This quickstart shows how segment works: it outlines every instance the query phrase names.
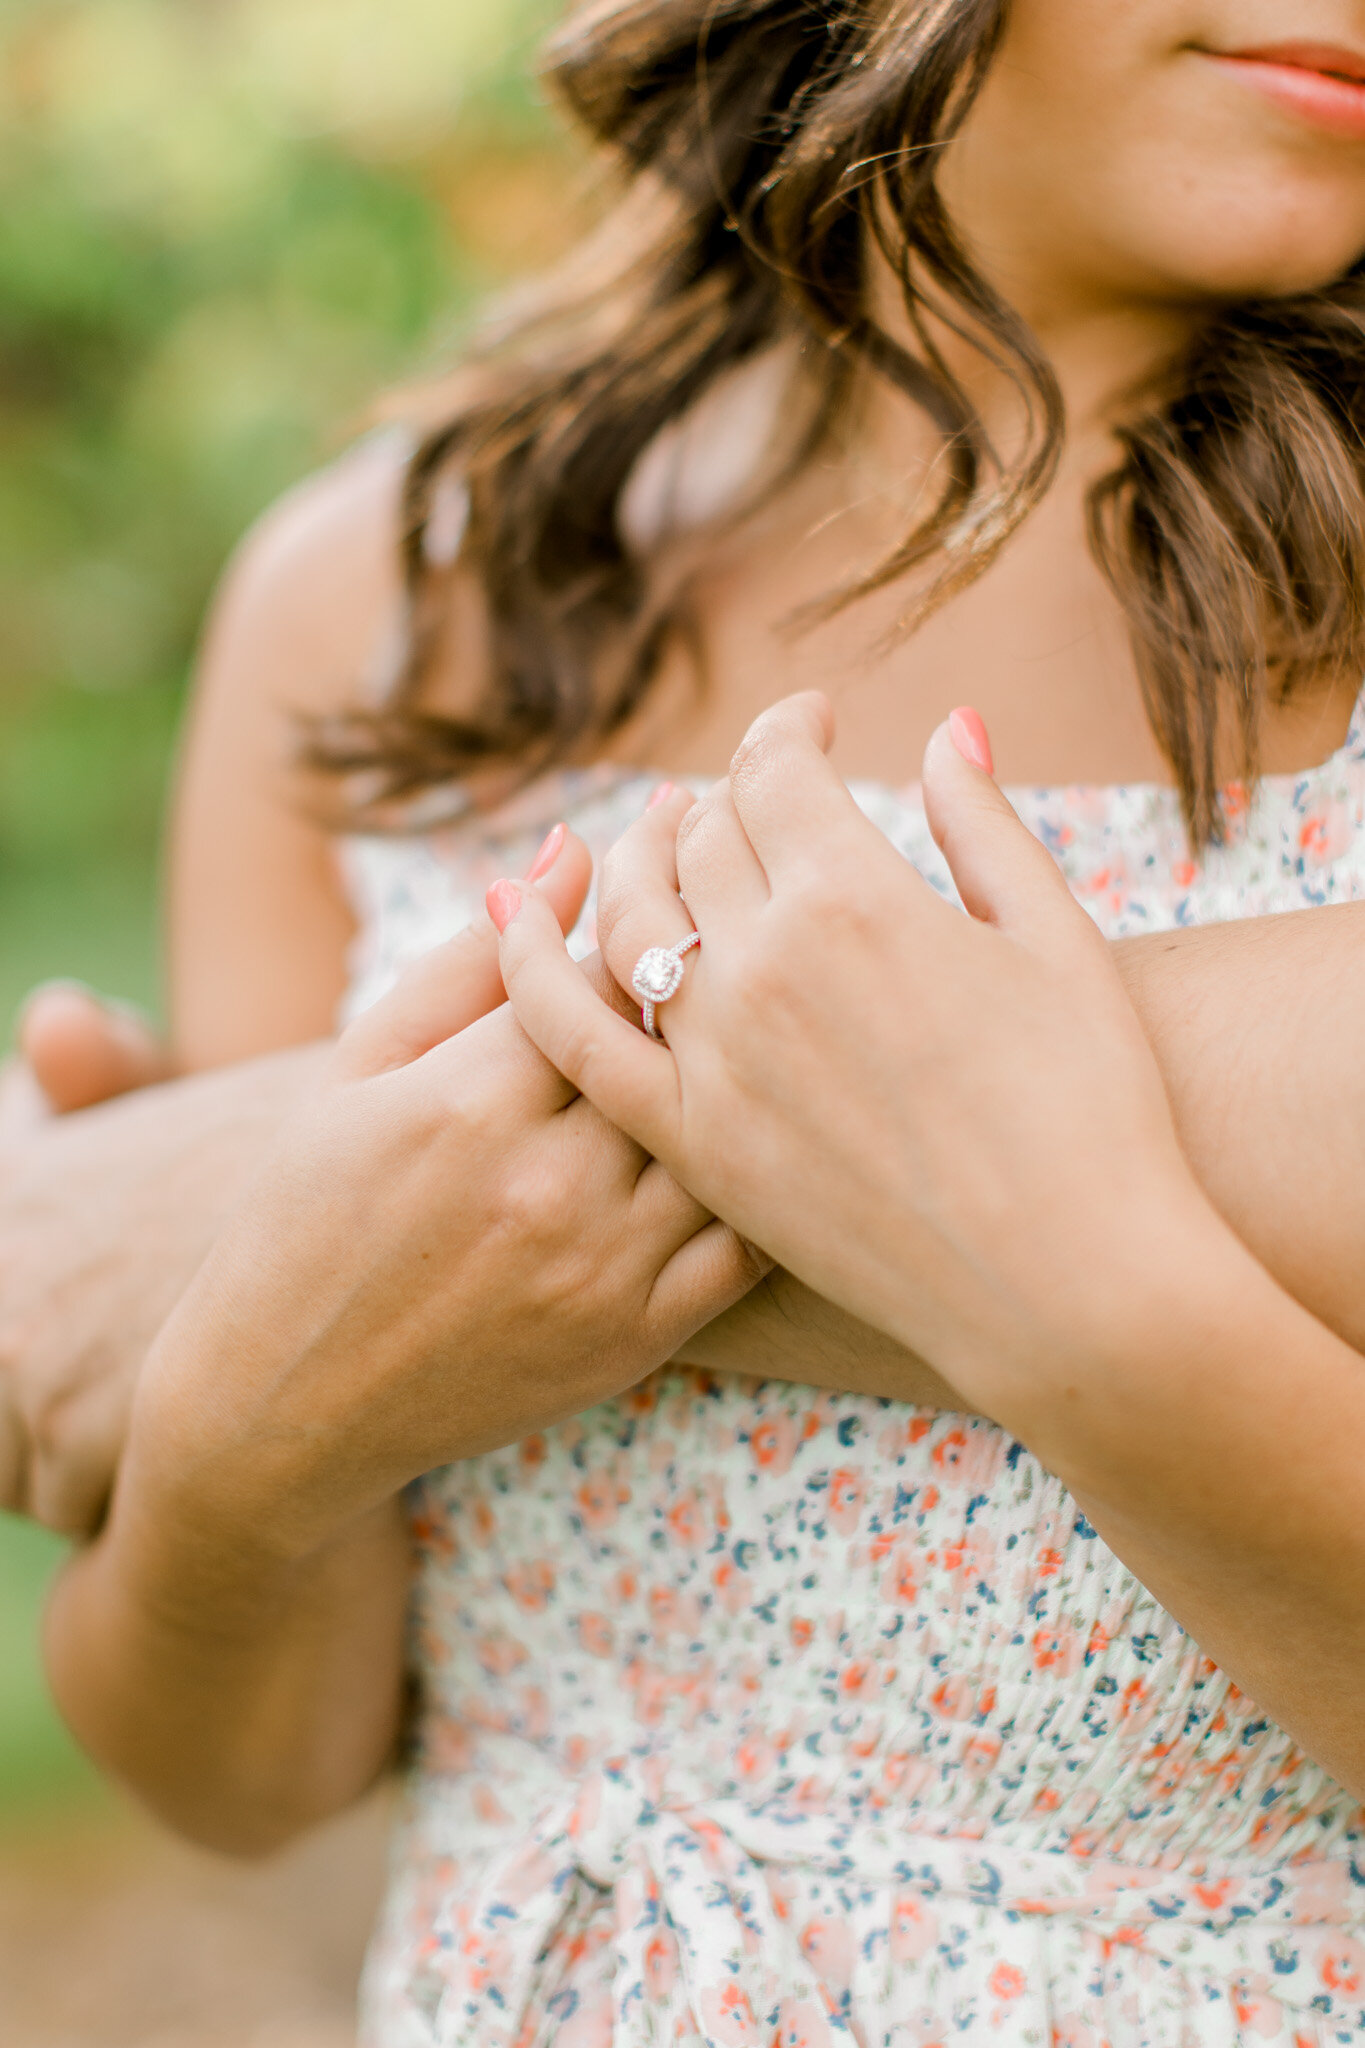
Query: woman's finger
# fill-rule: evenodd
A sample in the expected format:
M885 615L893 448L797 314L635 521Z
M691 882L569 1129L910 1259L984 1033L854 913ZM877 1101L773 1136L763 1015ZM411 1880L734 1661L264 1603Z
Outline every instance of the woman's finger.
M923 789L927 819L969 914L1023 940L1073 942L1077 936L1097 932L1075 900L1051 854L1025 826L994 779L989 744L979 715L964 708L935 730L925 751Z
M770 894L767 878L738 815L728 781L720 781L684 815L677 832L676 855L679 891L695 922L721 933L745 923L765 908Z
M337 1046L336 1063L341 1075L358 1078L406 1067L504 1002L505 996L498 959L498 936L489 917L481 915L455 937L409 965L391 991L345 1030ZM564 932L572 930L582 910L592 874L592 858L582 840L561 825L552 832L528 872Z
M654 1044L599 996L567 951L561 931L548 905L526 886L503 880L488 891L488 912L501 934L500 958L503 981L517 1019L530 1040L567 1081L650 1154L667 1160L676 1142L680 1107L677 1068L666 1047Z
M648 810L622 835L604 859L599 880L596 925L601 955L618 987L629 995L637 1016L642 1014L643 999L632 985L635 972L647 951L674 948L695 932L694 920L679 896L676 854L678 828L694 803L690 792L667 785L655 795ZM672 1001L681 1001L682 987Z
M821 846L860 813L849 791L826 757L834 737L834 715L824 694L811 691L792 696L769 708L753 722L732 759L728 786L741 825L770 882L819 858Z

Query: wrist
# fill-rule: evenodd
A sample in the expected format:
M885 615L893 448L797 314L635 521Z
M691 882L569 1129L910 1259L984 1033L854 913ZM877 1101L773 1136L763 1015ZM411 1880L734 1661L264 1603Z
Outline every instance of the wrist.
M1247 1415L1257 1361L1283 1356L1295 1339L1290 1327L1308 1321L1203 1199L1155 1218L1149 1230L1126 1241L1124 1257L1087 1275L1088 1312L1030 1383L1006 1423L1074 1493L1109 1501L1149 1499L1154 1470L1195 1444L1230 1443Z

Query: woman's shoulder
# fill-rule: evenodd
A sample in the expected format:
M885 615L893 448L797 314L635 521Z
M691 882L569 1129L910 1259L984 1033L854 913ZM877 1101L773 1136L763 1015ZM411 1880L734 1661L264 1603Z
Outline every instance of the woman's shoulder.
M210 629L211 639L269 644L268 674L289 676L291 710L314 715L369 701L380 692L395 660L404 608L401 558L402 496L411 442L402 431L384 431L367 437L290 489L260 516L239 545L220 586ZM454 575L450 599L452 643L460 648L460 662L443 662L435 694L442 709L477 687L469 672L481 610L475 577Z

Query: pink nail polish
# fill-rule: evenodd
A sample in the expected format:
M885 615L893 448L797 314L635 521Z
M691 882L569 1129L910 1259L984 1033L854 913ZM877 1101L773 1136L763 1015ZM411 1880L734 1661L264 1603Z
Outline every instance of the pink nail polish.
M950 735L957 750L966 760L989 775L994 775L992 752L984 723L979 713L971 707L960 707L952 712L948 720Z
M517 883L500 879L490 887L486 896L486 906L488 913L498 932L502 934L521 909L521 893Z
M554 865L563 847L567 829L564 823L555 826L544 841L526 875L527 881L534 883L547 874Z
M675 785L671 782L665 782L656 789L651 797L647 806L647 810L651 810L663 804L674 793Z

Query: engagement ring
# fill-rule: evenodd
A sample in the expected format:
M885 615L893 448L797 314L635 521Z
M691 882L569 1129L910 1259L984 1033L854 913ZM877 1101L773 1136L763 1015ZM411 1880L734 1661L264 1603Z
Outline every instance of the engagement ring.
M648 950L639 958L631 978L631 987L641 1002L643 1027L651 1038L664 1043L661 1032L656 1027L656 1010L676 993L683 981L683 957L701 943L701 933L694 931L672 948L655 947Z

